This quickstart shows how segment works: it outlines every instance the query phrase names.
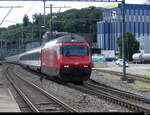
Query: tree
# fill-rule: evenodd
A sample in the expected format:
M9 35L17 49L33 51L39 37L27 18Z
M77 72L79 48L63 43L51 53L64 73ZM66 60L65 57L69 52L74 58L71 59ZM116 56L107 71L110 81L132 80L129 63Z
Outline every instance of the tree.
M128 57L126 57L130 62L132 60L132 56L134 53L138 53L139 51L139 43L136 39L135 36L133 36L131 32L128 32L125 34L126 38L126 50L127 48L126 52L126 56ZM120 37L117 39L117 43L119 47L120 51L120 57L122 57L122 37Z
M28 26L29 22L29 19L26 13L23 18L23 25L24 27Z
M102 16L103 8L91 6L91 7L79 9L71 9L64 12L56 13L52 13L53 18L52 21L52 30L55 31L63 32L82 33L91 33L92 35L91 41L95 42L96 40L96 31L97 33L96 27L97 21L102 20ZM0 31L0 35L2 39L12 39L17 40L23 37L25 41L31 40L30 38L34 39L35 41L42 36L45 32L45 31L49 30L49 29L51 25L50 20L51 14L46 15L45 18L45 26L46 27L42 28L44 20L44 16L40 13L41 14L34 14L32 18L33 18L33 22L30 22L28 17L26 13L23 18L23 23L9 26L8 28L1 28Z
M97 32L96 27L97 21L102 20L102 16L103 8L102 8L91 6L91 7L79 9L71 9L64 12L59 13L55 14L56 17L54 21L53 19L53 30L62 31L77 33L90 33L92 34L92 38L91 38L93 42L96 42L96 30ZM47 21L51 20L49 19L51 18L45 18L48 19ZM49 17L50 17L50 15L46 16ZM49 21L48 24L50 25Z

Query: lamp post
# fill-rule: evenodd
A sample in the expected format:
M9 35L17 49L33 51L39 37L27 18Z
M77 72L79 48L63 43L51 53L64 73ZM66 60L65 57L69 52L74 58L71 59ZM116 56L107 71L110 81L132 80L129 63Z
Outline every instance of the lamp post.
M46 0L43 0L44 4L44 27L46 23L45 20L45 12L46 14L45 8L45 4Z
M60 8L59 11L60 13L61 8L71 8L67 6L60 7L62 6L54 6L51 4L50 3L49 7L45 7L45 8L49 8L50 10L50 39L53 39L53 15L52 13L53 11L52 12L53 8Z
M53 37L52 33L53 35L52 30L52 4L50 4L50 31L51 35L50 33L50 39L54 38Z
M40 28L41 30L40 31L41 35L40 40L40 45L43 45L42 37L43 33L45 30L45 26L41 26Z
M122 34L123 32L122 38L123 36L122 41L122 48L123 62L123 75L122 79L123 81L127 80L126 73L126 64L125 66L126 62L125 64L126 56L126 37L125 32L126 34L126 29L125 24L126 26L125 21L125 0L122 0L122 19L123 17L122 21L123 25L123 29L122 32L123 30Z

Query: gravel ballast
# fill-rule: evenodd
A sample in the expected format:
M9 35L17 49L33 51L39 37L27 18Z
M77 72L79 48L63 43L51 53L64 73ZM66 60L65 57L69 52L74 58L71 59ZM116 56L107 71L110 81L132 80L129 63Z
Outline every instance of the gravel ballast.
M112 103L104 100L102 99L100 99L95 96L86 94L74 89L70 88L67 87L54 82L47 79L44 79L40 80L40 77L37 75L31 73L19 67L16 68L16 69L23 73L25 73L23 77L28 80L32 81L33 82L44 89L48 92L58 97L66 103L70 105L74 108L78 110L80 112L131 112L128 109Z

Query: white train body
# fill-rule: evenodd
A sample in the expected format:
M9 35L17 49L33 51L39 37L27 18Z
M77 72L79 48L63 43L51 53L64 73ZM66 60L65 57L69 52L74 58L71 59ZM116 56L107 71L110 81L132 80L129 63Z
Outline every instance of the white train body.
M141 58L144 60L149 61L150 61L150 54L148 52L147 54L143 54Z
M141 53L137 53L133 54L132 58L134 59L132 60L140 60L141 58Z
M134 53L132 57L134 62L149 62L150 60L150 53L135 53L135 55Z
M14 63L18 64L19 62L20 55L16 55L14 56L6 57L5 60L10 63Z
M23 67L27 67L33 70L40 70L41 66L40 53L41 55L41 48L39 47L40 48L36 48L30 51L28 51L24 53L22 53L20 58L19 61L20 65L25 66Z
M33 70L40 70L41 64L40 56L41 52L41 47L37 48L36 48L21 54L13 56L7 57L5 58L6 62L12 63L19 64L25 67L27 67Z

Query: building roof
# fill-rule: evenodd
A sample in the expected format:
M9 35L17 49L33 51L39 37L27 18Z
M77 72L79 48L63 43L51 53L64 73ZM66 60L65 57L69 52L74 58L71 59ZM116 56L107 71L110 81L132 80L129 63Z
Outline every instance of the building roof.
M136 9L134 8L139 9L143 9L144 7L145 10L149 10L150 9L150 5L146 4L125 4L125 8L130 9ZM118 8L121 8L122 6L122 4L118 3L118 5L114 5L115 7L110 8L112 7L108 8L105 8L105 10L110 10Z

